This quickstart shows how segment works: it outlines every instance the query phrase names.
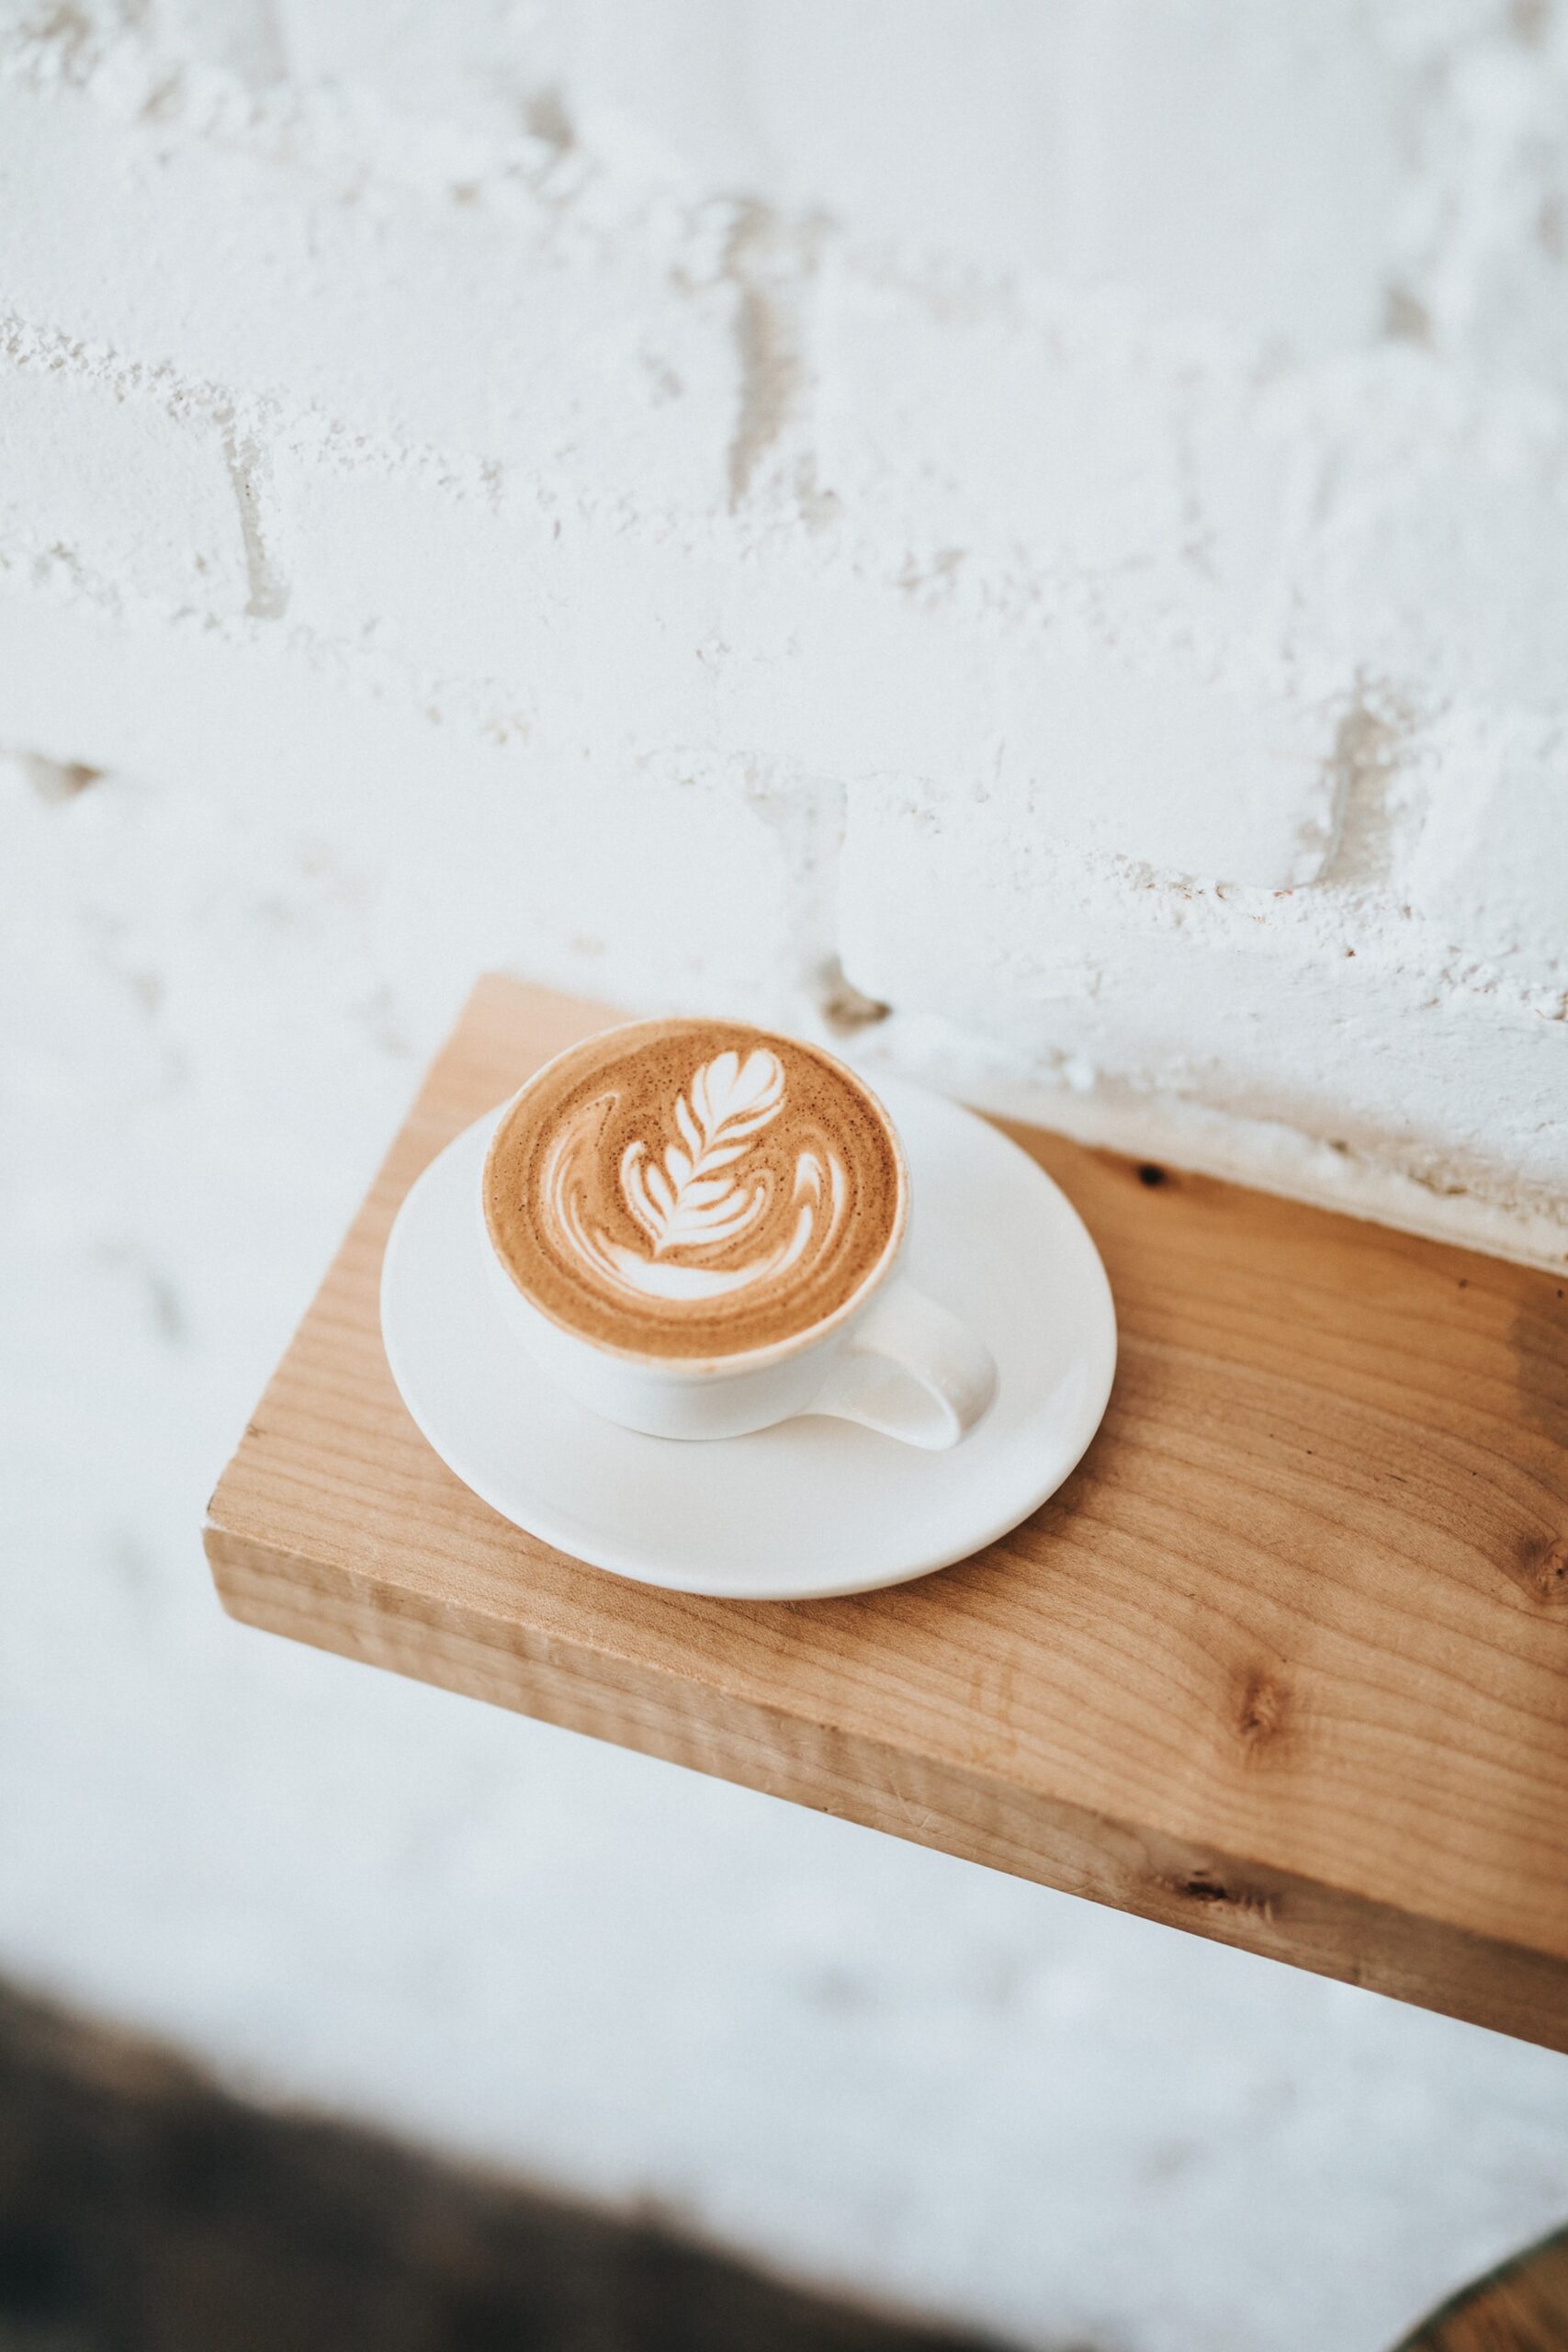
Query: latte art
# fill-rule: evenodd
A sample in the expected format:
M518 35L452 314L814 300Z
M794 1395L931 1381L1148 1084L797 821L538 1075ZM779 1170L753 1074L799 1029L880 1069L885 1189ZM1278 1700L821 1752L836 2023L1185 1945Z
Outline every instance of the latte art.
M597 1127L614 1097L579 1112L548 1151L544 1178L545 1202L558 1228L582 1261L613 1285L636 1295L670 1300L710 1298L776 1279L830 1243L848 1194L843 1161L828 1148L799 1150L790 1188L791 1231L768 1244L778 1186L774 1173L750 1148L755 1137L784 1104L784 1074L776 1055L756 1047L742 1060L734 1048L700 1066L673 1107L681 1141L666 1142L660 1160L638 1136L621 1154L619 1179L623 1201L645 1238L644 1246L626 1247L593 1224L588 1204L596 1179Z
M640 1353L705 1359L769 1346L815 1328L847 1306L895 1246L904 1216L902 1163L890 1126L867 1090L830 1057L795 1042L720 1023L648 1023L591 1041L546 1070L510 1109L487 1162L485 1210L492 1242L519 1289L553 1319L608 1346Z

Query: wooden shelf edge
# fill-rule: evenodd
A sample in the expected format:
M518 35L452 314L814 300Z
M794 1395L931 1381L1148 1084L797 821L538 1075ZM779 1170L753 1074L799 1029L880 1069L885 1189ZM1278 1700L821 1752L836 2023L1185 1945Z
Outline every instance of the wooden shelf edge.
M1161 1924L1568 2053L1568 1962L1292 1876L1212 1848L1200 1849L974 1771L737 1699L716 1702L713 1692L552 1640L545 1656L518 1624L455 1607L437 1613L305 1555L262 1547L209 1515L203 1544L224 1611L243 1624L679 1765Z

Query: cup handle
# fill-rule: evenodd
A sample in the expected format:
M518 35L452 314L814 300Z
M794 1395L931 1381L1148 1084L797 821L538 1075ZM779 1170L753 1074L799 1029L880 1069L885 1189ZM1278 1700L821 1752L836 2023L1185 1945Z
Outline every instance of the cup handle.
M987 1349L957 1317L897 1275L854 1331L807 1411L846 1419L923 1449L939 1451L954 1445L976 1425L993 1399L997 1383L996 1365Z

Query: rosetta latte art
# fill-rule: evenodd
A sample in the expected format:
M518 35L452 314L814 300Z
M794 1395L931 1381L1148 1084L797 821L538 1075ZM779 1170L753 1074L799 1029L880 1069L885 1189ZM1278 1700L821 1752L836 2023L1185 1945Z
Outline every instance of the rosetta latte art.
M898 1141L879 1104L854 1074L817 1046L735 1022L672 1017L601 1033L550 1063L508 1108L487 1157L483 1213L501 1264L527 1299L563 1328L632 1354L701 1361L785 1343L847 1308L898 1247L906 1207Z
M784 1067L770 1050L758 1047L742 1057L732 1048L702 1064L671 1106L675 1137L629 1140L619 1157L618 1180L622 1198L646 1245L639 1249L615 1240L593 1221L589 1204L597 1182L595 1166L614 1095L589 1102L567 1121L547 1157L542 1184L549 1218L587 1267L623 1292L667 1300L707 1299L777 1280L830 1244L844 1211L848 1182L841 1159L823 1143L802 1148L794 1154L788 1231L768 1244L780 1182L775 1168L759 1161L752 1146L785 1104Z

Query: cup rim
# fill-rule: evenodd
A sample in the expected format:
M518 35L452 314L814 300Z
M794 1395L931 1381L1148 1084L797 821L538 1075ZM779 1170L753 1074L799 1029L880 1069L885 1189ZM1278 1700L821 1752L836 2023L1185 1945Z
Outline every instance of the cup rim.
M497 1112L481 1166L479 1208L491 1262L505 1280L512 1296L562 1337L591 1353L670 1379L690 1380L757 1371L800 1354L843 1327L862 1311L893 1270L906 1237L910 1207L908 1169L903 1143L890 1113L862 1073L817 1041L723 1015L677 1013L612 1022L561 1048L536 1069ZM654 1354L594 1338L549 1310L526 1290L497 1244L490 1217L490 1170L502 1134L525 1096L564 1061L605 1036L685 1023L748 1029L761 1039L775 1038L812 1054L840 1074L871 1102L890 1136L897 1179L897 1210L883 1251L848 1298L814 1324L765 1345L705 1357L672 1357Z

